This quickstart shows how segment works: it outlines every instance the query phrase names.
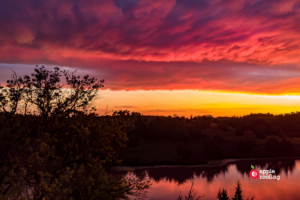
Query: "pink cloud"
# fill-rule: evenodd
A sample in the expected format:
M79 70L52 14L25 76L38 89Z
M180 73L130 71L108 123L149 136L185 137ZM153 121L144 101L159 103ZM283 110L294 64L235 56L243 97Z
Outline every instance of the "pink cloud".
M273 1L269 0L247 1L190 0L192 1L172 0L160 1L156 0L146 1L133 0L73 1L69 0L41 1L28 0L20 2L13 0L0 3L0 63L43 64L48 64L93 70L100 75L107 75L109 86L112 90L191 89L219 90L260 93L275 93L298 92L300 53L300 3L295 0L285 0Z
M251 93L269 94L298 93L300 92L298 85L300 84L300 71L298 65L277 65L271 66L245 63L239 63L228 61L204 61L199 63L191 62L157 62L135 61L115 61L109 60L98 62L98 60L90 60L87 62L84 60L73 58L74 59L62 61L64 67L68 63L70 69L77 69L79 74L83 75L88 74L95 76L99 79L105 79L106 83L104 88L114 90L178 90L191 89L204 90L225 91ZM33 69L35 65L5 64L1 64L0 69L4 72L0 75L0 79L3 83L12 71L10 70L15 70L21 74L25 74ZM50 70L53 67L49 66Z

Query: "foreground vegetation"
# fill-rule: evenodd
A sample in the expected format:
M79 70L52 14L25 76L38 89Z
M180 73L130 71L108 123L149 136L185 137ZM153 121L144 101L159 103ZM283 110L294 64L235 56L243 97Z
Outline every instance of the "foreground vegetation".
M220 188L217 195L217 199L220 200L243 200L243 196L240 182L238 180L236 190L234 196L231 198L228 196L227 191L226 189L222 189ZM201 200L206 195L201 196L197 196L197 193L193 187L193 182L190 190L187 196L186 195L184 199L181 194L178 198L177 200ZM252 197L251 200L254 200L254 197ZM247 200L249 200L248 198Z
M66 71L61 71L56 67L53 72L42 67L38 68L29 76L18 77L14 72L11 80L7 80L7 86L0 89L0 199L32 199L36 200L53 199L127 199L128 195L137 195L148 188L148 182L143 182L138 179L133 179L112 176L109 172L111 166L119 164L118 153L128 140L126 134L132 124L125 119L113 118L100 118L95 114L91 104L96 96L98 91L103 85L103 80L98 81L94 78L88 76L80 77Z

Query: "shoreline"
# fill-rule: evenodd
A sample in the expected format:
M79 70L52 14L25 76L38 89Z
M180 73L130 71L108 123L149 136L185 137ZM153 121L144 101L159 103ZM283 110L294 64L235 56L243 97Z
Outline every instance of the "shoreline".
M185 168L192 167L217 167L235 163L241 161L260 160L267 160L286 159L296 159L294 160L300 159L300 157L268 157L264 158L229 158L223 159L209 160L205 162L207 163L194 164L168 165L170 164L162 165L154 165L134 166L117 166L113 167L113 170L118 171L125 171L138 169L157 168L166 168L171 167L169 168L182 167L187 167Z

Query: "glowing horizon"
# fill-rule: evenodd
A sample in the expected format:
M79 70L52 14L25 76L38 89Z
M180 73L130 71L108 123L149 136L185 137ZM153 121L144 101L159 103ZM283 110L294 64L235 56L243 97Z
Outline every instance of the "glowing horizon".
M258 113L283 114L300 111L300 96L282 95L266 95L234 94L230 94L222 92L187 90L168 91L164 90L146 91L141 90L137 91L120 91L102 90L100 93L100 97L96 101L96 106L100 114L105 112L106 108L110 113L114 110L128 110L132 112L139 112L145 115L153 115L172 116L175 114L186 117L204 115L211 115L215 117L220 116L241 116L248 115L252 113ZM119 97L123 98L120 103Z

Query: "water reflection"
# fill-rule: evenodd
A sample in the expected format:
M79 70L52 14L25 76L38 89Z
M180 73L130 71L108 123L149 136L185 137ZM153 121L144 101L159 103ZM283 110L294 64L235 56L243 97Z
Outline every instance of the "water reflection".
M251 170L250 166L252 165L256 167L254 168L265 169L274 169L276 173L280 175L283 171L287 176L289 171L292 174L295 168L295 160L293 159L277 159L275 160L254 160L250 161L250 160L236 162L235 164L238 171L240 173L249 177L250 175L249 173Z
M299 200L300 198L299 182L300 178L300 160L290 159L261 159L257 160L243 160L232 162L222 165L210 167L197 166L175 167L154 167L131 169L129 173L125 168L121 168L122 171L117 171L118 175L136 176L142 179L146 179L151 181L152 185L147 194L145 199L166 200L170 200L177 199L179 194L185 195L189 192L192 182L194 183L194 187L200 196L205 195L204 200L217 199L216 196L220 188L223 188L227 190L230 197L234 195L237 181L240 181L242 189L244 195L244 199L250 198L254 196L256 200L279 200L286 199ZM251 179L249 175L252 164L255 168L265 170L270 169L275 170L276 175L280 175L280 180L271 180Z
M263 159L261 160L246 160L231 162L224 165L219 166L207 167L196 166L186 167L162 167L156 168L152 167L139 169L134 169L132 172L134 175L143 179L147 174L149 178L157 182L164 180L171 182L175 182L179 185L195 177L198 177L204 179L209 183L213 182L215 178L217 178L221 175L225 176L225 174L228 170L229 166L234 165L236 166L237 170L241 175L249 177L249 174L251 170L251 165L255 166L255 168L262 169L274 169L277 175L283 172L288 176L288 173L292 174L295 167L295 159ZM117 172L120 174L126 175L128 173L125 171Z

